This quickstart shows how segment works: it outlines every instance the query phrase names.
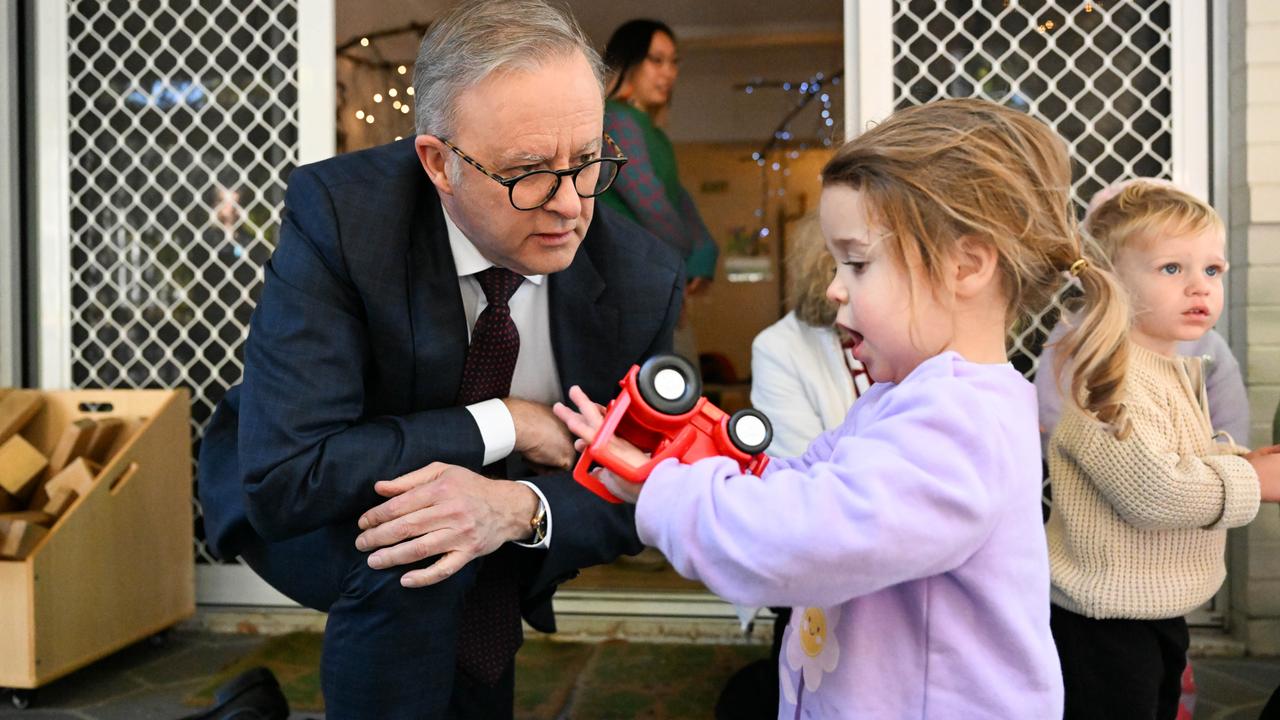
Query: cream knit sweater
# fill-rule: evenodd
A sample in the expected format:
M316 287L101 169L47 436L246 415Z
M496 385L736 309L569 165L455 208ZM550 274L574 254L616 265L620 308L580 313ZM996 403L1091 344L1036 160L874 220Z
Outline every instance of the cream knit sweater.
M1061 607L1092 618L1160 619L1181 616L1210 599L1225 579L1224 557L1226 529L1247 524L1259 509L1259 484L1253 467L1239 455L1241 448L1215 443L1207 409L1201 364L1199 358L1167 358L1131 343L1125 402L1134 430L1125 440L1117 440L1104 425L1068 403L1050 442L1048 459L1054 505L1046 528L1052 578L1051 601Z

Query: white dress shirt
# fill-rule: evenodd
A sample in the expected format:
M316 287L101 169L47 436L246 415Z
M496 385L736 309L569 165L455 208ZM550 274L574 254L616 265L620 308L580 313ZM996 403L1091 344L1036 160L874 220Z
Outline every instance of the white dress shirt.
M509 395L549 405L562 398L550 337L548 286L545 275L531 275L517 289L508 302L511 317L519 333L520 344ZM474 275L494 265L484 257L451 219L446 208L444 214L451 251L458 277L469 340L471 331L480 314L488 304L481 286ZM467 406L480 431L485 447L483 463L487 465L505 458L515 449L515 423L502 399L490 399ZM534 545L518 543L529 547L549 547L552 529L551 509L541 491L532 483L521 481L535 492L547 513L547 532L542 542Z

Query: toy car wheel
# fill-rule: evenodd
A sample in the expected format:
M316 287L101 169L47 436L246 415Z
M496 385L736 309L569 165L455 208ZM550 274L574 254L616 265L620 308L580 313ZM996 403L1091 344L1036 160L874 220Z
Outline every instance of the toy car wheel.
M637 386L642 399L655 410L668 415L681 415L693 409L701 395L701 385L697 374L691 363L678 355L657 355L650 358L641 366L637 378Z
M772 439L772 429L771 424L766 416L758 410L747 408L734 413L729 419L727 428L729 437L734 446L745 453L753 455L764 451L769 445Z

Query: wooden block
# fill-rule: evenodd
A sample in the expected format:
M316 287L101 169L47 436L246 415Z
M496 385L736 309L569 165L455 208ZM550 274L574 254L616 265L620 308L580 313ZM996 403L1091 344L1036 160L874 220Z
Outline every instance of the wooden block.
M21 502L29 497L36 486L36 480L49 462L46 458L20 435L14 435L0 446L0 488Z
M83 455L94 462L105 463L109 458L109 453L124 427L124 421L119 418L109 417L96 420L96 426L87 450Z
M48 529L40 525L21 520L10 521L0 520L0 558L13 559L22 559L28 556L36 544L48 533Z
M78 458L43 485L36 494L31 506L42 508L50 502L52 498L62 490L69 490L81 497L86 497L93 486L97 470L96 464L91 463L83 458Z
M74 459L85 455L93 438L96 427L96 421L85 418L81 418L74 421L65 428L49 458L49 475L56 475Z
M0 513L15 511L21 509L21 504L19 500L1 488L0 491Z
M3 443L21 430L23 426L37 414L43 405L44 399L38 391L30 390L12 390L0 400L0 443Z
M47 527L51 526L56 518L46 512L33 510L0 513L0 522L26 522Z
M50 494L50 499L39 509L43 512L49 515L55 519L62 516L79 495L75 491L67 487L60 487Z

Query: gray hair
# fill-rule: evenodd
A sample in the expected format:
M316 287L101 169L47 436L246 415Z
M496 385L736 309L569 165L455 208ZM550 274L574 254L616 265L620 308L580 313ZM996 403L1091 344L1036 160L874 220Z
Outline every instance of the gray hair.
M422 40L414 67L416 133L447 137L453 132L457 99L463 91L481 82L493 72L502 69L534 69L545 61L578 51L585 56L603 92L604 70L601 59L571 15L542 0L472 0L457 5L434 22Z

